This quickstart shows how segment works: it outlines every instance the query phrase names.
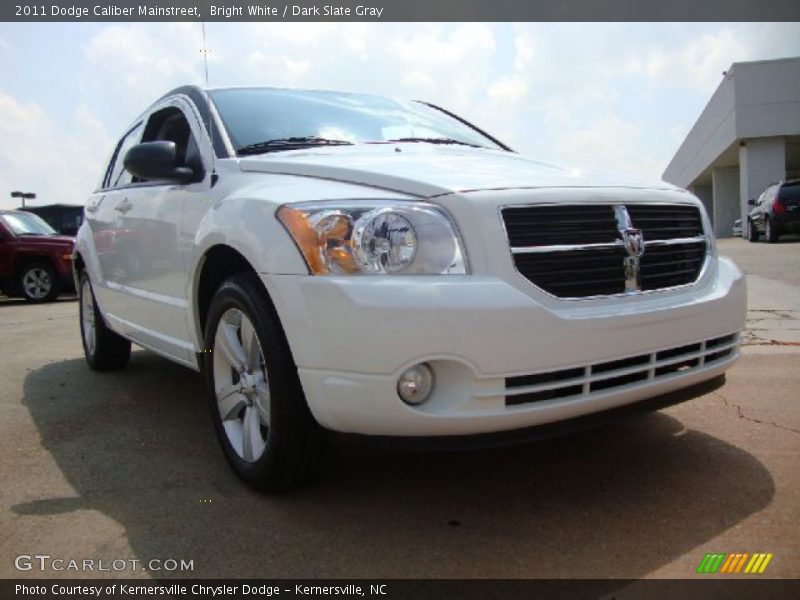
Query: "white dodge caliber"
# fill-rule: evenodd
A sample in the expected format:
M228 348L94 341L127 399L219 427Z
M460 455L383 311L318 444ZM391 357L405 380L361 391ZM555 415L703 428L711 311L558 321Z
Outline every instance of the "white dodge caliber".
M215 428L225 454L237 474L255 488L277 492L301 485L318 473L331 437L460 445L521 440L581 428L635 411L657 409L716 389L736 357L746 309L745 278L733 262L718 255L704 207L693 195L672 186L555 167L519 155L478 128L440 107L365 94L257 88L203 90L188 85L168 93L133 121L116 146L98 189L86 202L86 219L78 234L75 262L83 346L91 369L118 370L128 362L132 342L205 374Z

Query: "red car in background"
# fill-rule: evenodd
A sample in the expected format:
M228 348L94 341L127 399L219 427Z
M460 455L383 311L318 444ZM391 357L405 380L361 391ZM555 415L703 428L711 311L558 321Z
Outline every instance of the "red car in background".
M10 296L21 296L31 302L43 302L55 300L61 292L74 290L74 283L72 279L72 254L74 246L74 237L59 235L46 222L36 215L24 211L0 210L0 292Z

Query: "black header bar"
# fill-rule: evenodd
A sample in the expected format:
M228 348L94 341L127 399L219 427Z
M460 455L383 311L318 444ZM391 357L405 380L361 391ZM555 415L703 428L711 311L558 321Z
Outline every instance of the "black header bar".
M441 21L541 22L554 21L634 22L641 21L718 21L733 22L756 21L800 21L800 2L796 0L326 0L260 0L43 0L4 0L0 5L0 21L18 22L131 21L296 21L432 22Z

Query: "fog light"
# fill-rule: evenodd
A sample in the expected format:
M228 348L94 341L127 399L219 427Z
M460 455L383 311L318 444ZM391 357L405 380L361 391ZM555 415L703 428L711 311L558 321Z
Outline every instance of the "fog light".
M399 395L404 402L411 405L418 405L427 400L433 388L434 377L431 368L426 364L420 364L410 368L403 373L398 380L397 389Z

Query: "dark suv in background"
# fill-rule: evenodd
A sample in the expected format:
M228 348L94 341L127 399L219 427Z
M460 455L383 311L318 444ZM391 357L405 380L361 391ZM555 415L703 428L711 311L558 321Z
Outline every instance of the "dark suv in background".
M43 219L29 212L8 210L0 210L0 292L10 296L22 296L27 300L33 302L42 302L54 300L63 291L70 291L74 289L72 277L72 254L74 246L74 237L58 235Z
M748 213L746 232L747 239L751 242L755 242L763 234L767 242L773 243L778 241L780 235L784 233L800 233L800 180L789 181L771 184L763 191L757 200L752 199L747 203L754 208Z

